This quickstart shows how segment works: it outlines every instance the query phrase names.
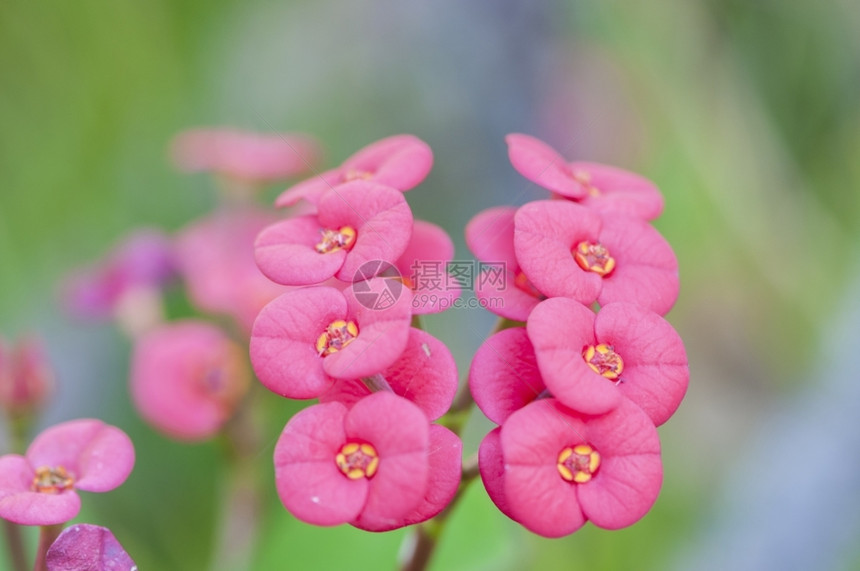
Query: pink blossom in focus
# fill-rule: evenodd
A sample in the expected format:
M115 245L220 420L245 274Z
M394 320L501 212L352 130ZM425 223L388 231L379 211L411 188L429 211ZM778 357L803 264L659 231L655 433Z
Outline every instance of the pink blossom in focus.
M218 327L202 321L184 320L162 325L148 332L135 342L131 366L131 391L134 404L143 418L160 431L174 438L192 441L212 437L232 415L248 387L250 376L244 349L224 334Z
M431 421L439 418L447 412L453 401L458 385L458 373L456 364L450 351L444 343L422 330L410 328L406 347L398 359L381 373L385 383L394 393L411 401L421 408ZM371 394L371 390L360 379L341 379L336 381L330 390L320 395L320 402L338 401L350 407L363 398Z
M447 264L454 258L454 245L449 235L441 227L425 221L415 220L411 238L405 250L394 264L405 284L413 290L413 314L418 315L441 312L451 307L460 294L459 289L451 289L444 287L450 278L447 273Z
M39 340L35 338L22 338L13 346L8 346L0 336L0 406L10 416L20 416L30 414L41 406L53 390L54 382L54 372Z
M656 186L642 176L614 167L597 163L583 162L568 163L553 149L538 139L524 134L511 134L506 137L511 163L518 172L533 182L562 196L609 215L616 214L650 220L657 218L663 209L663 198Z
M527 329L537 358L537 362L547 387L553 396L570 408L589 414L601 414L614 407L622 395L643 409L655 425L663 424L678 407L686 391L689 379L687 356L681 338L668 322L658 315L632 304L614 303L604 306L596 315L588 308L568 298L553 298L540 303L529 317ZM597 349L589 360L587 348Z
M260 381L273 392L289 398L304 399L318 397L332 386L334 378L351 379L372 376L390 367L404 351L409 335L411 316L411 293L404 287L398 297L383 307L370 305L365 293L352 288L344 290L321 286L293 290L278 297L263 309L254 324L250 345L251 362ZM377 289L387 290L386 278L374 278L360 283L370 291Z
M257 266L273 281L286 285L307 285L318 284L332 277L345 281L355 281L363 265L371 262L395 260L404 252L411 237L413 222L412 213L401 193L391 188L367 181L359 180L343 185L323 195L318 202L318 213L284 220L265 228L258 236L255 245Z
M514 244L514 218L517 208L510 206L500 206L487 209L479 213L470 220L465 229L466 243L479 262L485 264L484 274L476 279L475 294L488 310L503 317L517 321L525 321L529 313L545 296L531 283L522 270L516 256ZM502 303L494 303L493 298L500 299Z
M221 211L191 223L178 233L175 246L177 264L185 282L190 301L201 311L232 316L246 332L250 332L254 320L262 307L288 289L271 281L257 267L254 257L254 241L261 230L276 220L273 214L256 208L245 208L240 210Z
M119 429L94 419L83 419L61 423L45 430L34 439L25 455L9 454L0 457L0 517L22 525L51 525L64 523L74 518L80 509L80 499L76 491L105 492L114 489L125 481L132 469L135 457L133 445L127 435Z
M184 172L213 172L233 178L256 182L263 182L291 177L307 172L319 162L320 150L316 141L307 135L292 133L281 133L265 134L226 128L199 128L185 131L176 136L171 144L170 155L177 167Z
M618 407L601 416L588 416L570 410L554 399L545 399L530 404L510 416L501 428L499 441L486 440L482 447L482 476L491 499L500 500L500 509L534 533L547 537L561 537L574 532L588 520L600 528L617 529L631 525L643 517L655 503L662 481L662 465L657 430L645 414L629 401L622 400Z
M570 297L584 304L590 304L596 301L601 305L617 301L635 303L663 315L671 309L678 295L679 284L677 259L668 242L648 223L633 218L605 217L594 211L568 201L546 200L528 203L519 209L514 218L515 228L514 243L517 258L525 274L538 290L550 297ZM582 250L591 261L580 262L576 257Z
M469 387L476 404L489 419L498 424L502 424L510 414L538 398L547 390L538 367L534 349L524 327L514 327L499 332L486 339L475 354L469 370Z
M299 412L287 423L275 447L274 459L276 487L284 507L297 518L308 523L327 526L356 522L367 528L380 529L403 520L426 500L429 472L430 433L428 419L419 408L407 400L388 392L378 392L361 400L350 409L337 402L314 405Z
M416 186L424 180L432 168L433 160L432 150L427 144L413 135L404 134L389 137L368 145L351 156L339 167L322 173L295 185L283 192L275 201L275 205L280 207L292 205L303 199L315 205L327 191L354 180L367 180L405 192Z

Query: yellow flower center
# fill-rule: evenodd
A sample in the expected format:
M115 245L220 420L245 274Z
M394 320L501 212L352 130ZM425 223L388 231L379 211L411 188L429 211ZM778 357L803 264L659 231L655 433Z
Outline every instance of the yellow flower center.
M588 365L592 370L610 380L617 380L620 376L624 368L624 364L620 355L616 353L611 345L603 344L595 345L590 345L585 347L582 352L583 358Z
M336 320L327 326L326 330L319 336L316 342L315 347L320 356L325 356L338 351L344 348L356 338L358 334L358 326L354 321Z
M350 479L358 479L362 477L371 478L376 473L379 463L379 457L377 452L371 444L365 443L350 442L342 446L341 450L336 456L336 463L339 469Z
M557 462L557 468L562 478L568 482L585 483L591 480L593 476L599 468L601 460L599 453L589 445L585 444L578 445L564 448L559 454Z
M318 253L323 254L329 253L344 249L349 250L353 245L356 239L356 230L350 226L344 226L336 230L330 229L321 229L322 236L320 242L315 245L315 249Z
M594 272L601 276L605 276L611 273L615 267L616 263L614 258L610 254L608 249L600 243L595 243L587 241L578 243L572 253L577 263L583 270Z
M36 470L35 475L31 484L31 490L35 492L52 494L56 494L73 489L74 479L66 470L63 466L58 466L54 468L43 466Z

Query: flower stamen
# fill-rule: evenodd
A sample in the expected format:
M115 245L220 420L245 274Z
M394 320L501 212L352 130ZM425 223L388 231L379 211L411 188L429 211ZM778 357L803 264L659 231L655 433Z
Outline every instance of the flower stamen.
M603 277L611 273L614 269L616 264L615 260L610 254L608 249L603 244L587 241L583 241L578 244L572 253L577 263L583 270L593 272Z
M589 445L585 444L578 444L580 445L566 447L559 454L557 462L557 468L562 478L568 482L585 483L591 480L598 469L601 461L600 454Z
M73 488L74 479L66 470L63 466L58 466L54 468L47 466L43 466L35 470L35 476L31 484L31 490L35 492L53 494L57 494Z
M356 230L350 226L343 226L336 230L330 229L321 229L322 238L314 247L317 252L321 254L329 253L344 249L349 250L355 242L356 238Z
M371 444L365 443L350 442L342 446L340 451L336 456L336 463L338 467L348 479L371 478L376 473L379 463L379 457L377 452Z
M357 337L358 333L358 326L354 321L336 320L330 324L322 334L317 339L315 346L319 356L325 356L343 349Z
M619 354L615 352L613 346L605 344L600 344L596 345L589 345L584 348L582 352L583 359L593 371L610 380L617 380L620 376L623 370L624 366L623 360Z

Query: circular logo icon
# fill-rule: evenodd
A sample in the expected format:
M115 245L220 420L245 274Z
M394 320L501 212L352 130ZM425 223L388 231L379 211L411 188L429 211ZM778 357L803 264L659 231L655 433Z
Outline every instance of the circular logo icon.
M352 289L358 302L366 308L374 310L384 310L390 308L399 299L404 287L402 275L392 264L383 260L374 260L363 263L354 274Z

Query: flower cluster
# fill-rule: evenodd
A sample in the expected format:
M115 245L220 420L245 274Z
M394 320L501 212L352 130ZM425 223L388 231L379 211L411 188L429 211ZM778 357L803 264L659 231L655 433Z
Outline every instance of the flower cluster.
M568 163L545 143L527 135L514 134L507 137L510 161L523 176L552 192L551 199L531 202L519 207L496 207L478 214L466 228L466 241L478 260L503 260L512 287L502 292L506 303L493 309L511 326L488 338L475 355L468 380L475 401L489 419L500 425L486 436L479 450L480 471L487 491L501 511L534 532L552 538L572 533L589 520L602 528L617 529L639 520L655 502L663 478L657 426L667 421L679 405L688 385L688 364L681 338L663 317L675 303L679 288L677 262L670 246L648 222L660 214L664 201L654 185L640 176L608 166L581 162Z
M447 261L453 258L453 242L440 227L414 219L403 194L422 182L432 167L432 153L427 144L411 135L398 135L370 144L337 167L284 191L275 202L279 206L302 205L298 212L261 230L255 242L256 261L263 274L289 289L264 307L254 323L250 345L252 365L263 386L286 398L320 400L290 419L276 444L274 460L277 491L284 505L296 518L319 525L350 524L365 530L384 531L423 521L436 515L452 500L460 481L462 443L453 431L433 423L448 411L457 388L457 367L446 345L424 331L411 326L415 314L441 311L446 304L413 306L417 286L406 273L418 260Z

